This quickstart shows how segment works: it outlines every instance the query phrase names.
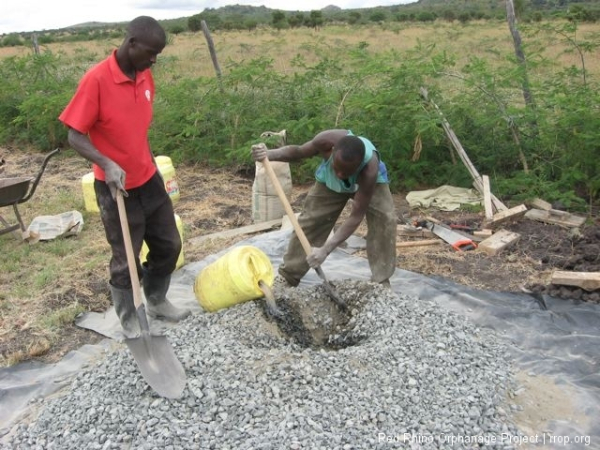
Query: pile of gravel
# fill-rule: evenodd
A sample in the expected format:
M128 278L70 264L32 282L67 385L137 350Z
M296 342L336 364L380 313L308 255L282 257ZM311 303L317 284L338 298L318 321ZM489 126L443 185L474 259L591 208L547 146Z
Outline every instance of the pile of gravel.
M432 302L400 295L372 283L353 281L335 285L341 295L351 299L349 317L330 337L336 348L309 346L287 335L267 314L260 301L241 304L213 314L195 314L166 334L189 378L182 399L169 400L158 397L146 384L126 347L107 356L105 360L77 375L69 392L59 398L40 401L40 413L33 424L19 425L2 448L35 449L283 449L468 448L511 448L511 439L519 435L508 414L507 393L514 388L509 352L490 331L477 329L461 317L442 310ZM294 301L311 298L315 288L302 288Z

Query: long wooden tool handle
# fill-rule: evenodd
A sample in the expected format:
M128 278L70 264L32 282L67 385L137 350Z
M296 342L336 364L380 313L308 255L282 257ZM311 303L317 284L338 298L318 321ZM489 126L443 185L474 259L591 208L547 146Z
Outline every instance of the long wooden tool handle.
M301 244L305 251L307 256L312 252L312 247L305 235L290 204L274 171L268 158L266 158L260 162L262 162L269 177L276 190L278 196L285 209L287 215L291 222Z
M292 224L296 234L307 256L312 252L312 248L301 227L297 219L273 169L268 158L265 158L262 162L270 178ZM319 266L314 269L323 282L323 283L328 294L332 299L340 308L344 309L347 307L345 302L338 296L329 283L321 267Z
M143 303L141 297L141 291L135 258L133 251L126 210L121 189L117 189L117 194L116 196L120 220L126 253L133 293L134 303L137 310Z

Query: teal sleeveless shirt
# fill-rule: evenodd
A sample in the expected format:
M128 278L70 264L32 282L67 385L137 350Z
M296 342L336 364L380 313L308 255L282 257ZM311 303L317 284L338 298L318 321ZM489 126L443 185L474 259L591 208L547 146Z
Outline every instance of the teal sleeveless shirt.
M358 189L357 178L361 171L370 161L375 154L379 155L373 143L367 139L359 136L365 147L365 153L364 158L356 172L348 178L344 180L337 178L332 168L333 160L333 151L328 159L322 162L316 170L315 175L317 181L324 183L327 187L335 192L342 193L355 193ZM379 164L379 170L376 183L388 183L387 170L385 165L380 159ZM352 131L348 131L348 135L353 135Z

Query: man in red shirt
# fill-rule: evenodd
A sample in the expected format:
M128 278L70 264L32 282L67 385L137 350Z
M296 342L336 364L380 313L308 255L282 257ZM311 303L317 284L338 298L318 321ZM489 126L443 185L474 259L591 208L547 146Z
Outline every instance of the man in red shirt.
M147 312L150 317L178 321L189 315L190 311L175 307L166 297L172 273L175 269L182 244L175 220L172 203L166 191L148 142L148 131L152 120L155 86L150 68L166 45L166 35L159 23L151 17L140 16L129 23L124 41L109 57L89 70L80 81L77 91L59 118L68 128L68 142L77 152L92 163L95 177L94 187L106 236L112 251L110 263L110 287L112 300L126 337L137 337L141 332L133 301L133 295L116 200L117 189L123 192L134 252L138 256L145 240L148 247L147 259L143 266L136 260L147 303Z

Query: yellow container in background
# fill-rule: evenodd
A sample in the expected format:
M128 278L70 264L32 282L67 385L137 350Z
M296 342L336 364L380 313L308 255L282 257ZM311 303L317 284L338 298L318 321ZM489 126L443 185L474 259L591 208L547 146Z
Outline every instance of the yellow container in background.
M82 184L82 188L84 200L85 207L86 211L99 213L99 208L97 204L96 197L94 189L94 182L95 178L93 172L89 172L83 176L81 180Z
M194 293L201 307L208 312L212 312L264 296L263 291L258 287L261 280L269 286L273 286L274 278L274 272L271 262L266 254L256 247L250 246L239 246L231 250L214 262L205 267L196 278L194 286Z
M175 169L170 158L167 156L158 156L155 158L159 171L163 178L166 190L173 203L176 203L180 198L180 192L176 177ZM97 203L94 188L94 181L95 177L93 172L89 172L81 178L85 209L90 212L94 212L99 213L99 209Z
M144 240L142 247L140 255L140 262L143 263L146 261L147 255L149 250L145 241ZM179 215L175 214L176 224L183 244L183 226L182 221ZM183 246L179 256L176 265L176 269L181 268L184 264L184 257Z
M155 157L156 164L159 165L172 165L172 159L169 157L165 155L159 155Z
M180 192L176 177L175 169L172 163L172 159L167 156L161 155L155 157L156 164L164 180L165 188L167 192L173 203L175 203L179 200L180 196Z

